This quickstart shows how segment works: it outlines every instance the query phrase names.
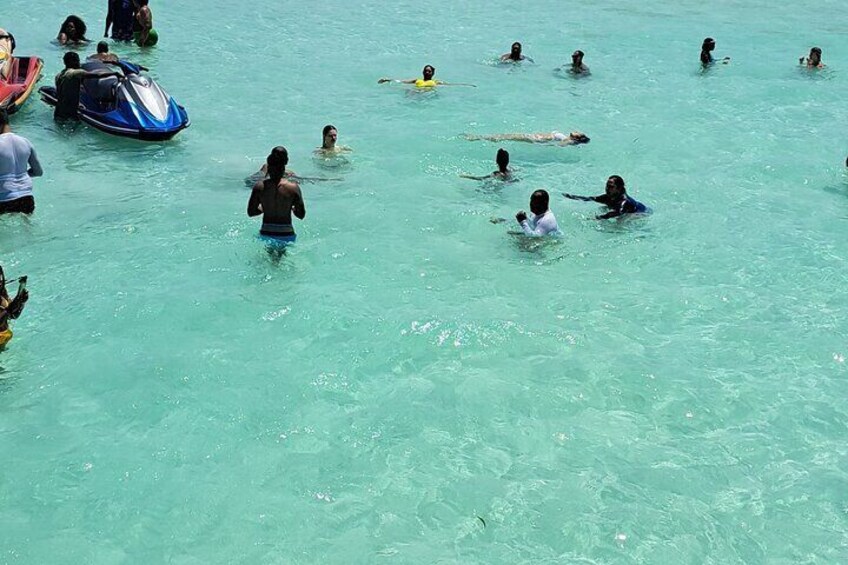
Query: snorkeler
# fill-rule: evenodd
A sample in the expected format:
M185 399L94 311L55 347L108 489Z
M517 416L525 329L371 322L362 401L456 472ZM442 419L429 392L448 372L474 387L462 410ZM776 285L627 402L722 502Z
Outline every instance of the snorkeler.
M267 159L268 178L257 182L253 187L247 208L247 214L251 217L263 215L263 221L260 231L262 237L278 243L292 243L297 239L292 223L292 213L302 221L305 217L306 211L299 185L295 182L285 178L285 168L288 162L288 154L285 147L279 146L273 149Z
M821 62L822 50L818 47L813 47L810 51L809 55L806 59L802 56L799 60L799 63L809 68L823 68L826 66Z
M580 131L574 131L566 134L556 131L548 133L517 133L485 135L467 134L462 135L468 140L473 141L483 140L488 141L511 141L535 143L555 143L561 146L584 144L589 142L590 138Z
M703 66L707 66L715 62L715 60L712 55L712 52L715 48L716 44L713 38L708 37L704 39L700 56L700 60ZM725 64L730 61L730 57L724 57L721 61Z
M532 236L560 235L556 219L554 215L549 208L549 195L547 191L539 189L535 191L531 196L529 205L533 216L529 217L523 210L518 212L515 216L525 235Z
M617 175L611 175L608 180L605 187L605 194L593 197L579 196L563 193L563 196L569 199L584 201L591 201L606 205L610 210L609 212L596 216L596 219L608 219L628 214L649 213L650 211L648 207L627 195L625 185L623 178Z
M500 62L519 62L525 60L532 62L535 61L531 58L522 54L522 45L519 41L512 44L510 53L503 54L500 58Z
M378 80L378 84L382 84L390 82L405 84L412 84L419 88L432 88L438 86L466 86L475 87L477 85L460 83L449 83L434 79L435 69L432 65L426 65L423 69L422 74L423 78L413 79L399 79L381 78Z
M116 63L119 59L117 55L109 52L109 44L105 41L100 41L97 45L97 49L96 53L88 56L87 59L92 60L98 60L107 63Z
M18 280L19 286L15 297L10 299L6 286L5 273L0 265L0 351L12 340L13 334L9 327L9 320L13 320L19 318L29 297L26 288L26 277L22 277Z
M57 40L61 45L72 44L81 44L91 42L85 36L87 29L86 25L81 18L75 15L69 15L63 23L57 36Z
M334 155L340 153L353 151L350 147L337 145L338 136L338 132L336 127L328 123L323 129L322 134L322 147L316 148L315 153L326 156Z
M496 159L496 163L499 169L487 175L483 176L477 176L462 174L459 176L462 178L481 181L491 179L510 180L512 176L512 172L509 168L509 153L503 148L497 150Z

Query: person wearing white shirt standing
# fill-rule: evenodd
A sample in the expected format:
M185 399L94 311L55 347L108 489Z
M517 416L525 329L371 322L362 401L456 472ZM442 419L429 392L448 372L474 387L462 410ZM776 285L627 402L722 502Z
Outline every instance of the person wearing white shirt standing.
M11 132L8 115L5 111L0 110L0 213L18 213L31 214L36 207L32 193L33 184L31 178L41 176L43 172L34 148L28 140Z
M529 217L523 210L516 213L516 219L526 235L535 237L560 234L555 216L549 209L549 195L547 191L541 189L536 191L531 195L529 206L533 215Z

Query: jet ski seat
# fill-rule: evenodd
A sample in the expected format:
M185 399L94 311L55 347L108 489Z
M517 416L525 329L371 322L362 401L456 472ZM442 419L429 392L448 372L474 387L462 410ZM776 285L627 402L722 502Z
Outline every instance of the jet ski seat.
M86 92L94 99L102 103L112 103L115 99L115 95L119 80L116 76L110 74L110 76L104 76L100 78L87 79L83 81L83 85ZM101 74L114 73L105 63L97 61L83 63L82 68L89 72Z

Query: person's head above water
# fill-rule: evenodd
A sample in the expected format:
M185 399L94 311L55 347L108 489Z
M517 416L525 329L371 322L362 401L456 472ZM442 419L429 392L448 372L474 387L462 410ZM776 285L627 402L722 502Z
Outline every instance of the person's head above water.
M810 50L809 57L809 63L813 65L817 65L821 63L822 50L818 47L814 47Z
M322 134L322 147L326 149L334 147L336 143L338 135L337 128L331 124L327 124L323 129Z
M98 54L107 54L109 51L109 46L107 42L105 41L99 41L96 49Z
M282 178L285 172L285 168L288 163L288 153L286 148L282 146L278 146L273 148L266 161L267 165L267 172L270 178L274 182L279 182Z
M509 153L505 149L501 148L497 150L496 159L496 163L498 167L500 172L504 173L508 171L507 170L509 163Z
M69 40L75 41L83 39L87 30L87 26L82 19L75 15L69 15L63 23L60 29L60 33L64 33Z
M574 131L569 133L569 137L573 144L584 144L589 142L590 138L585 134L578 131Z
M435 69L431 64L430 66L429 64L424 67L422 73L424 81L428 80L432 80L433 77L435 73Z
M702 51L713 51L715 48L715 41L712 37L709 37L705 38L702 44Z
M530 209L533 214L538 215L545 213L549 208L549 195L547 191L540 189L533 192L530 198Z
M606 195L612 198L620 199L626 196L626 190L623 178L617 175L613 175L608 178L605 189Z
M515 60L520 60L522 57L522 44L519 42L514 42L511 47L510 55L510 59Z
M576 50L572 55L572 61L575 66L579 66L583 64L582 63L584 57L584 53L580 50Z
M80 61L78 53L71 51L63 55L63 61L66 69L80 69Z

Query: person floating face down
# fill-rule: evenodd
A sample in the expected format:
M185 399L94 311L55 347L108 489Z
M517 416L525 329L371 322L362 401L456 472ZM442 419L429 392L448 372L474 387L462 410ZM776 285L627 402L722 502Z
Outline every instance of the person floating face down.
M438 86L464 86L475 87L477 85L461 83L449 83L434 79L436 68L428 64L422 69L422 78L412 79L402 79L380 78L377 84L382 84L390 82L405 84L412 84L419 88L432 88Z
M75 15L69 15L63 23L57 36L57 40L61 45L72 44L78 44L87 43L91 41L84 36L88 28L82 19Z
M607 219L622 216L628 214L649 213L650 211L648 207L627 195L625 185L623 178L617 175L611 175L607 181L605 188L605 194L593 197L579 196L567 193L562 194L565 198L582 201L591 201L606 205L609 209L609 212L596 216L596 219Z
M715 48L716 44L714 38L708 37L703 40L700 58L701 64L706 67L715 62L715 60L712 55L712 52ZM723 57L722 62L726 64L730 59L730 57Z
M29 297L28 293L24 286L26 278L19 279L19 286L16 296L11 300L6 287L5 275L1 266L0 269L0 351L9 343L13 336L9 326L9 321L19 318Z
M529 206L533 216L528 216L523 210L518 212L515 217L525 235L536 237L560 234L555 216L549 209L549 195L547 191L539 189L531 194Z
M267 159L267 166L268 178L257 181L253 187L247 208L247 214L251 217L262 215L263 221L260 231L261 236L271 242L285 244L295 242L296 236L292 221L292 213L302 221L305 217L306 211L300 188L297 182L286 177L285 167L288 163L288 154L285 147L279 146L273 149Z
M468 179L482 181L482 180L495 179L506 181L510 181L512 178L512 172L509 168L510 155L505 149L501 148L497 150L496 159L496 165L499 168L488 175L482 176L476 176L463 174L459 177Z
M822 68L826 66L822 63L821 59L822 55L822 50L818 47L813 47L810 51L809 55L806 59L802 56L799 60L799 63L806 66L808 68Z

